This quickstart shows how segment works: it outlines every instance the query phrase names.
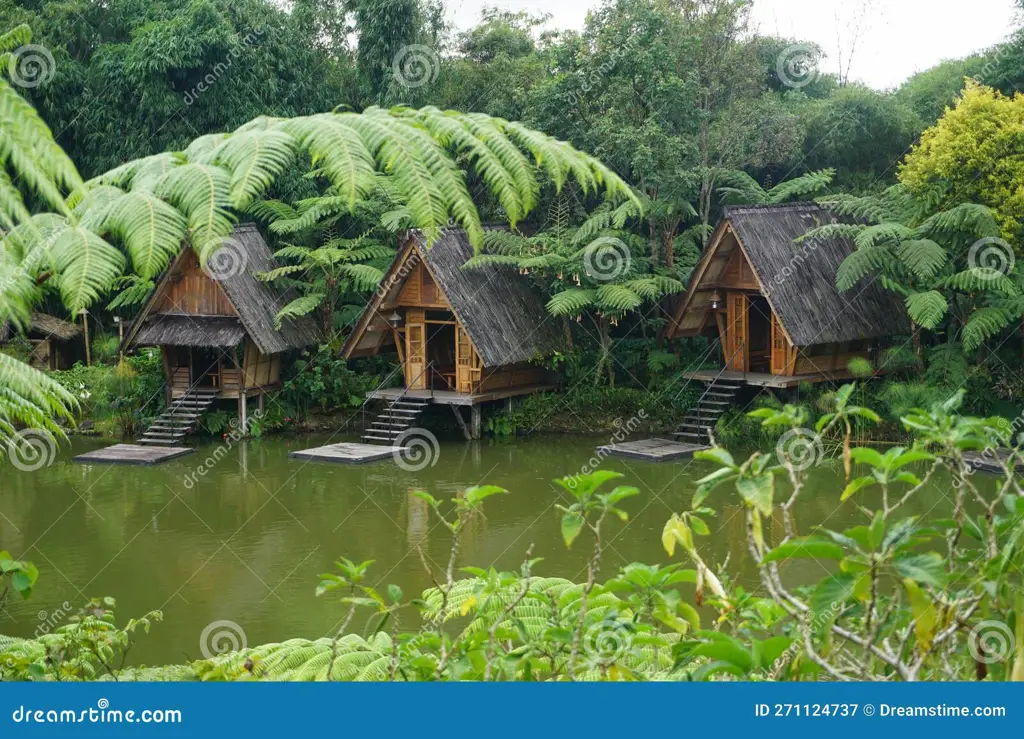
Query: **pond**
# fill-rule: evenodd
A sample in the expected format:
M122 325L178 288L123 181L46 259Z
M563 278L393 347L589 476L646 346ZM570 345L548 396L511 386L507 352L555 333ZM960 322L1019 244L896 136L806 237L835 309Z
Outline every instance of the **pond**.
M166 618L132 648L130 662L156 664L200 658L200 635L209 623L226 619L240 625L248 645L334 633L345 608L334 598L314 596L319 573L332 571L335 558L374 559L371 582L399 584L408 599L432 584L422 560L444 568L451 540L410 490L421 488L440 498L450 498L468 485L498 483L512 494L488 499L485 518L469 529L458 564L517 569L531 543L540 562L535 573L582 580L589 543L581 540L571 552L562 545L555 502L566 501L550 480L580 471L603 438L539 437L497 442L442 442L435 466L410 474L390 461L358 466L288 460L288 452L329 442L327 437L270 437L225 448L209 442L194 454L154 467L73 465L71 456L105 444L78 438L49 466L29 474L4 465L0 479L0 548L36 563L41 575L31 600L10 599L0 632L29 637L58 617L66 603L75 608L94 595L115 597L119 622L158 608ZM658 464L609 457L602 466L625 473L624 482L641 488L641 495L624 503L631 515L628 524L611 523L604 575L631 561L668 563L659 535L670 513L688 508L696 481L715 467L691 460ZM746 552L742 517L733 491L723 488L708 499L718 513L701 545L709 564L729 559L729 570L741 583L757 584ZM853 503L840 504L842 465L831 462L816 467L796 513L802 531L816 524L838 529L866 520ZM935 482L910 506L910 513L945 515L952 509L949 478ZM806 578L820 578L823 569L815 562L802 562ZM199 475L196 467L217 455L208 472Z

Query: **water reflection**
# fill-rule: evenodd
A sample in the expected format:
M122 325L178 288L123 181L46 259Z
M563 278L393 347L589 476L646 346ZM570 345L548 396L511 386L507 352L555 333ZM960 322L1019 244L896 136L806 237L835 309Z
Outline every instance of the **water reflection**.
M132 649L132 660L151 663L198 657L200 633L210 621L228 619L241 625L250 644L298 636L315 637L331 632L343 607L335 600L313 597L318 574L329 570L338 556L375 561L370 580L397 583L409 597L432 584L424 560L438 572L447 560L450 539L425 502L410 493L418 488L446 501L471 484L499 484L512 494L489 498L485 516L466 529L458 564L516 569L531 542L542 561L536 572L575 578L584 571L587 546L564 550L555 503L564 500L551 479L576 472L593 455L594 439L551 437L495 443L442 443L438 464L410 475L390 462L351 466L288 460L289 451L325 443L323 438L271 438L241 443L221 453L213 443L193 454L156 467L86 466L69 463L73 452L64 451L53 466L28 474L5 468L0 479L0 548L36 562L41 573L38 589L30 602L10 602L2 631L29 636L37 626L37 612L98 595L114 595L122 618L161 608L167 618ZM688 507L697 480L713 469L706 463L687 461L660 465L609 458L604 465L624 473L643 493L626 503L631 515L628 525L612 524L606 573L631 561L668 562L659 540L662 527L670 513ZM841 471L838 466L815 469L794 513L801 526L819 524L838 529L863 521L863 514L850 503L840 506ZM708 499L719 515L709 521L714 533L700 544L710 564L729 560L729 571L743 583L757 584L746 555L742 514L724 492ZM951 509L949 481L939 480L915 502L915 511L941 515ZM801 562L799 576L819 577L820 565ZM76 439L74 453L100 444Z

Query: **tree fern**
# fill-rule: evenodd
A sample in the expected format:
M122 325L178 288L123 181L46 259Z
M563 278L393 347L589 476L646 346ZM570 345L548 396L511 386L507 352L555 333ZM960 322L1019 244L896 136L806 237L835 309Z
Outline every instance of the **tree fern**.
M998 270L986 267L973 267L940 280L938 284L943 287L951 288L963 292L992 291L1008 296L1019 295L1018 288L1011 279Z
M855 244L859 249L876 246L887 243L898 243L915 238L915 230L896 222L888 222L867 227L859 231L855 237Z
M945 316L948 306L945 296L937 290L932 290L924 292L914 293L907 296L905 301L910 318L917 324L928 329L934 329Z
M948 256L946 250L940 245L928 239L913 239L902 243L897 249L897 253L900 259L915 276L926 281L935 276L946 263Z
M571 288L553 295L547 304L547 311L553 315L575 315L593 302L597 295L597 291L592 289Z
M971 314L963 328L961 336L964 350L971 351L977 348L986 340L1001 333L1014 320L1014 315L1005 309L993 307L983 307Z
M850 289L861 279L875 271L888 269L894 265L894 259L887 247L872 246L867 248L857 249L849 254L839 266L836 276L836 285L841 292Z

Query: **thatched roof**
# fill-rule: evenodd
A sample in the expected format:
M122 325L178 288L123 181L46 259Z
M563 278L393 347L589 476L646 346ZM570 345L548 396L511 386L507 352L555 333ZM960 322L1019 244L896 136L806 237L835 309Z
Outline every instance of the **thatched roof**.
M24 332L25 335L46 338L52 338L62 341L68 341L74 339L82 333L81 327L73 323L49 314L36 311L31 311L29 323ZM0 342L9 341L14 333L9 322L5 321L0 326Z
M150 309L159 298L162 286L174 271L174 263L162 276L125 339L126 345L228 346L237 344L245 334L249 335L263 354L272 354L291 349L299 349L318 343L321 337L316 323L308 316L283 319L281 329L275 329L275 318L279 311L298 295L292 290L284 290L256 277L280 266L254 224L241 224L236 227L225 248L238 249L242 258L234 258L234 265L216 280L239 317L227 320L218 317L189 315L186 321L181 313L151 313ZM233 344L228 341L237 335Z
M852 239L836 237L810 239L800 243L793 242L814 228L842 220L833 213L816 203L793 203L786 205L728 206L709 246L693 274L686 294L680 302L669 330L669 336L693 335L705 326L709 305L706 285L716 282L720 278L731 249L738 248L748 261L767 299L793 344L800 347L904 334L910 330L904 306L898 295L885 289L874 277L868 276L846 292L836 289L836 273L841 263L855 248Z
M180 346L228 348L237 346L247 333L238 318L231 317L161 314L158 320L147 321L141 328L135 338L135 344L143 346Z
M504 265L488 265L480 268L464 269L463 265L475 255L466 233L460 229L446 229L430 248L422 232L412 231L404 249L400 249L383 282L389 289L377 291L342 350L345 357L351 356L363 339L366 329L376 321L378 330L386 328L377 310L400 290L404 281L395 277L414 251L425 262L438 287L447 299L455 316L469 336L486 368L522 362L549 355L564 348L564 340L557 321L547 313L544 298L515 267Z

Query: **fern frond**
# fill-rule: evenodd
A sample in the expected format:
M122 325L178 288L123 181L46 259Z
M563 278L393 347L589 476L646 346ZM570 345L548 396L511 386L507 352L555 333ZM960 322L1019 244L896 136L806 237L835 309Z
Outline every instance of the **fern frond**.
M946 263L948 256L945 249L936 242L926 239L914 239L902 243L898 248L897 253L899 258L914 275L923 280L932 279Z
M766 194L767 202L776 204L805 198L830 186L836 173L834 169L829 168L807 173L798 177L784 181L769 190Z
M884 271L893 266L894 258L886 247L868 247L863 249L858 249L850 253L839 266L836 277L836 286L842 292L850 289L865 276L876 271Z
M275 318L275 328L280 331L283 319L299 317L307 314L311 312L321 305L325 297L325 294L315 293L310 293L293 300L283 307L277 314Z
M273 182L292 162L295 154L293 137L280 130L235 132L217 152L216 163L225 166L231 171L230 194L232 205L239 210L243 210L256 198L268 190Z
M964 350L970 352L977 348L988 339L999 334L1009 326L1014 317L1008 311L993 307L983 307L971 314L963 329L961 336Z
M924 292L912 293L907 296L905 302L910 318L917 324L927 329L934 329L946 315L948 304L946 299L937 289Z
M220 246L222 239L233 231L233 216L228 209L231 175L223 168L208 164L187 164L170 170L155 183L155 194L181 209L188 221L191 242L203 262Z
M857 233L855 237L855 244L858 249L887 244L897 244L915 238L915 231L902 224L893 222L888 222L867 227Z
M571 288L553 295L546 306L549 313L556 316L577 314L585 307L596 301L597 290L578 288Z
M918 227L917 232L921 238L939 239L944 236L955 235L965 235L975 238L998 237L1000 233L999 225L992 211L985 206L971 203L966 203L932 215Z
M1020 294L1012 279L996 269L985 267L973 267L938 281L936 286L952 288L965 293L988 291L999 293L1006 296L1014 296Z
M643 304L643 298L635 292L622 284L607 284L599 286L594 302L598 306L606 310L612 311L625 312L636 308Z

